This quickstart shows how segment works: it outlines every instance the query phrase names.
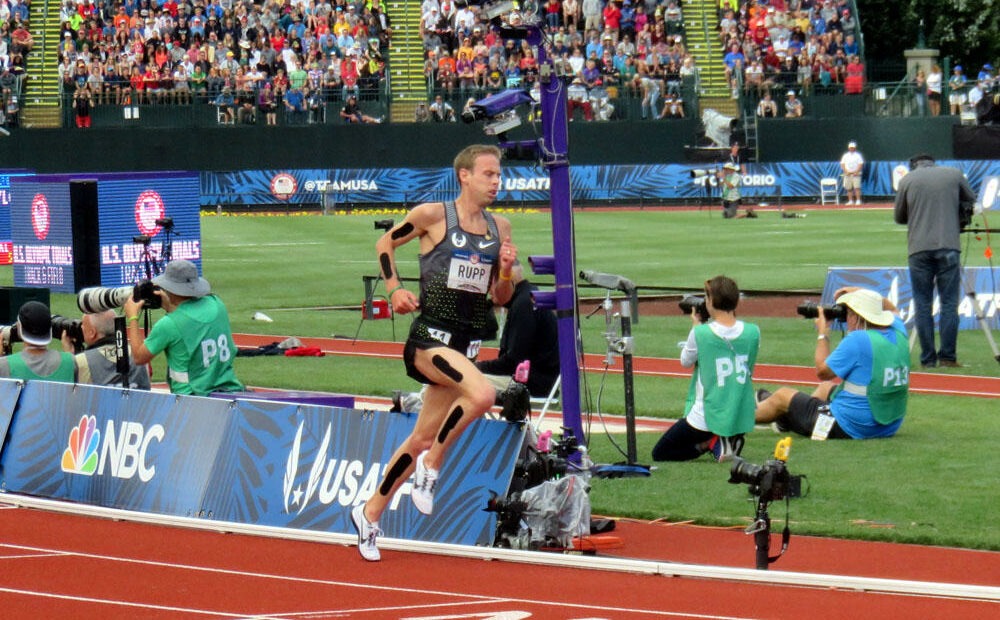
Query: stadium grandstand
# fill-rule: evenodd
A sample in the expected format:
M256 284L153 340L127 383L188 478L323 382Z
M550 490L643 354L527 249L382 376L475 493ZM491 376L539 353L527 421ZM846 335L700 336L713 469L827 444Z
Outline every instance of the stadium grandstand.
M209 127L219 125L340 125L353 118L400 123L457 121L468 102L507 88L538 89L538 52L525 41L501 40L480 5L459 0L306 0L256 2L233 0L0 0L3 31L0 65L5 128ZM856 0L521 0L502 19L541 22L546 25L545 55L567 79L571 119L578 122L657 121L675 125L684 135L705 130L699 122L708 110L729 121L749 160L759 159L760 122L792 116L784 105L793 92L803 118L954 116L949 124L975 120L972 97L989 91L993 78L958 83L941 77L953 73L949 59L919 58L888 81L870 80ZM931 91L916 78L919 71L930 77Z

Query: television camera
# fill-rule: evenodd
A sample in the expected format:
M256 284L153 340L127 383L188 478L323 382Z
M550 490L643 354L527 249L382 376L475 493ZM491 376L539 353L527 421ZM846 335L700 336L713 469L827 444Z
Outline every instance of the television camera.
M561 480L577 469L571 465L570 457L580 448L571 428L563 427L561 439L544 451L527 442L520 458L516 463L508 494L504 497L492 491L484 511L497 513L496 545L504 547L527 548L531 545L524 539L523 525L528 514L536 516L545 513L542 506L551 499L541 487L547 483L551 487L553 480ZM553 511L558 513L559 507L554 507Z
M534 102L531 96L527 91L520 89L508 89L479 100L470 105L462 114L463 122L471 123L481 120L487 121L483 131L487 134L499 136L521 124L521 120L516 109L519 105Z

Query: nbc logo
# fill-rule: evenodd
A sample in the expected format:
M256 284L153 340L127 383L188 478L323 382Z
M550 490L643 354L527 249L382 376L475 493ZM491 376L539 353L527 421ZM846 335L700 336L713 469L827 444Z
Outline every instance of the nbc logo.
M118 422L117 430L115 420L108 420L103 433L96 428L96 418L92 415L84 415L70 433L67 446L62 455L61 468L64 472L89 476L104 475L106 467L111 476L122 479L130 479L136 476L143 482L149 482L156 474L156 466L149 460L159 452L154 445L162 442L165 436L165 428L159 424L154 424L147 429L140 422L128 421Z
M97 468L98 462L98 448L100 440L100 432L96 428L96 420L94 416L84 416L80 420L79 425L71 431L67 447L64 451L62 457L61 468L64 472L88 475L93 475Z

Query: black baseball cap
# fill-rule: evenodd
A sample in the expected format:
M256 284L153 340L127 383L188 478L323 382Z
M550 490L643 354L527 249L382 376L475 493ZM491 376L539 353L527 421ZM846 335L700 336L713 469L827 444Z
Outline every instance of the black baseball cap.
M51 331L51 317L49 309L45 304L37 301L29 301L22 305L18 314L19 335L25 343L41 346L45 346L49 344L52 338Z

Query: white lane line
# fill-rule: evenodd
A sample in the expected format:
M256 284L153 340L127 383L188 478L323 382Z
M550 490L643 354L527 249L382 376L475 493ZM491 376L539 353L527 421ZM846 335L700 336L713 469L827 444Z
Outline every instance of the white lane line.
M58 556L74 556L88 559L228 575L350 588L429 595L457 599L453 602L419 605L282 613L256 614L251 617L261 620L268 618L305 618L317 614L336 614L366 613L440 607L452 607L457 605L508 604L539 605L557 608L574 608L609 612L641 614L668 617L682 617L703 618L707 620L747 620L743 617L693 614L689 612L678 612L571 603L567 601L542 601L530 599L491 596L394 586L386 586L255 572L140 559L21 545L6 544L5 547L49 553ZM182 611L222 617L249 617L241 613L218 612L60 594L5 588L0 587L0 591L32 596L155 609L169 611Z
M42 592L12 588L0 587L0 592L40 598L53 599L133 608L175 612L231 618L246 617L246 614L239 613L217 612L199 609L139 603L117 600Z

